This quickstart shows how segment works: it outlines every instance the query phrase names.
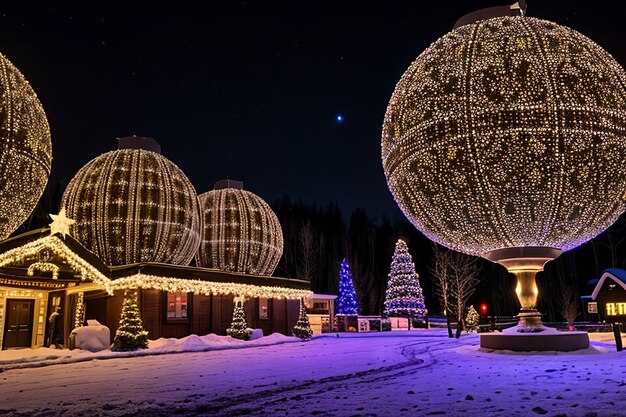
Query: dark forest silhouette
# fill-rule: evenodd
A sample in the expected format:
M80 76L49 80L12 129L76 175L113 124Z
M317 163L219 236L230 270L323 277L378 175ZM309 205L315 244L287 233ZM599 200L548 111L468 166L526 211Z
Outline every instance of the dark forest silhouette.
M271 205L281 222L284 236L284 253L274 275L310 280L312 290L317 293L337 294L340 262L345 257L350 264L359 306L359 313L365 315L381 315L395 241L401 237L407 243L416 266L428 310L432 314L440 314L441 310L437 300L430 269L434 260L433 243L405 219L372 218L362 209L355 210L346 222L338 205L333 203L323 206L293 201L287 195ZM626 215L622 215L610 228L596 238L548 263L544 271L537 275L537 284L539 289L538 308L548 322L563 321L560 303L564 285L574 288L577 296L592 294L594 282L608 268L626 268ZM471 302L475 307L484 302L489 306L489 315L506 316L517 315L519 307L515 294L515 278L499 265L480 259L480 281ZM49 184L34 211L13 236L50 224L49 213L57 213L64 187L61 183Z
M272 205L283 227L285 242L284 255L275 274L279 275L310 279L313 292L337 294L339 264L344 256L350 263L361 315L377 315L381 313L393 250L396 240L400 238L405 240L413 257L426 300L427 307L431 313L440 314L430 269L433 262L433 243L404 219L372 218L362 209L354 210L346 224L338 206L332 203L326 206L310 205L292 201L286 196ZM626 216L622 216L617 222L598 237L548 263L544 272L538 273L537 282L539 289L538 308L544 315L545 322L563 321L559 302L564 284L574 289L578 296L590 294L594 284L593 279L597 279L605 269L615 267L626 268L626 254L624 248L626 237ZM518 314L519 306L515 293L515 278L503 267L481 259L480 280L472 302L476 306L484 302L489 306L489 315L509 316Z

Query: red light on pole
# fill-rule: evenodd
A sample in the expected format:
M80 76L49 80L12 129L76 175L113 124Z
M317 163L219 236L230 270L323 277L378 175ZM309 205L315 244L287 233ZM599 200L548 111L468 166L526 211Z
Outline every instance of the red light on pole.
M488 311L488 307L486 303L481 303L479 307L480 313L482 315L486 315Z

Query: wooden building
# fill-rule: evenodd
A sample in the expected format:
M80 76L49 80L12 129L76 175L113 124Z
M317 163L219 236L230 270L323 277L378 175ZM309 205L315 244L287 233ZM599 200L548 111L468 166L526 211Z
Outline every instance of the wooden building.
M604 270L601 277L598 281L590 297L584 297L585 309L589 314L597 315L597 321L614 323L615 322L626 324L626 270L615 268Z
M257 276L189 266L185 267L156 263L146 263L109 267L72 237L43 228L0 242L0 345L2 349L47 346L52 341L67 346L71 330L94 318L111 329L112 338L119 323L124 289L138 288L141 317L151 339L163 337L181 337L192 334L224 334L231 321L235 299L246 300L246 316L249 327L263 329L264 334L279 333L290 334L299 314L299 300L309 298L312 294L308 281L267 276Z

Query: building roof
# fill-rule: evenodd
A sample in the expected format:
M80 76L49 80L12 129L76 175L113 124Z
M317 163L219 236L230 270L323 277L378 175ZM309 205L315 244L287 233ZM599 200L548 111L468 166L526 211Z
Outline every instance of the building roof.
M591 295L592 299L596 299L604 283L607 279L611 280L618 284L626 291L626 270L617 268L612 268L604 271L601 277L595 287Z
M64 239L58 233L51 236L49 227L32 231L0 242L0 284L12 286L37 286L41 288L63 288L88 280L103 287L107 292L129 288L148 288L169 291L192 292L198 294L230 295L247 298L281 298L292 299L309 298L312 294L309 282L304 280L267 276L261 276L197 267L148 262L117 266L108 266L79 242L68 234ZM48 252L41 260L43 250Z

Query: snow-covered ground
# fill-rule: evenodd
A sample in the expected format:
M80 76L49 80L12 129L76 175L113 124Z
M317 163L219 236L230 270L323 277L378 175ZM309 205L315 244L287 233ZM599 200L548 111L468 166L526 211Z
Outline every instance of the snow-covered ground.
M338 337L316 337L312 341L276 344L247 348L94 360L37 367L10 369L0 373L0 415L167 415L236 415L415 416L438 415L457 416L626 416L626 352L616 352L611 334L593 335L592 347L583 352L530 354L486 353L478 349L478 335L463 335L460 341L449 339L443 330L421 330L417 331L370 334L342 334ZM7 365L12 361L2 352L0 358Z

